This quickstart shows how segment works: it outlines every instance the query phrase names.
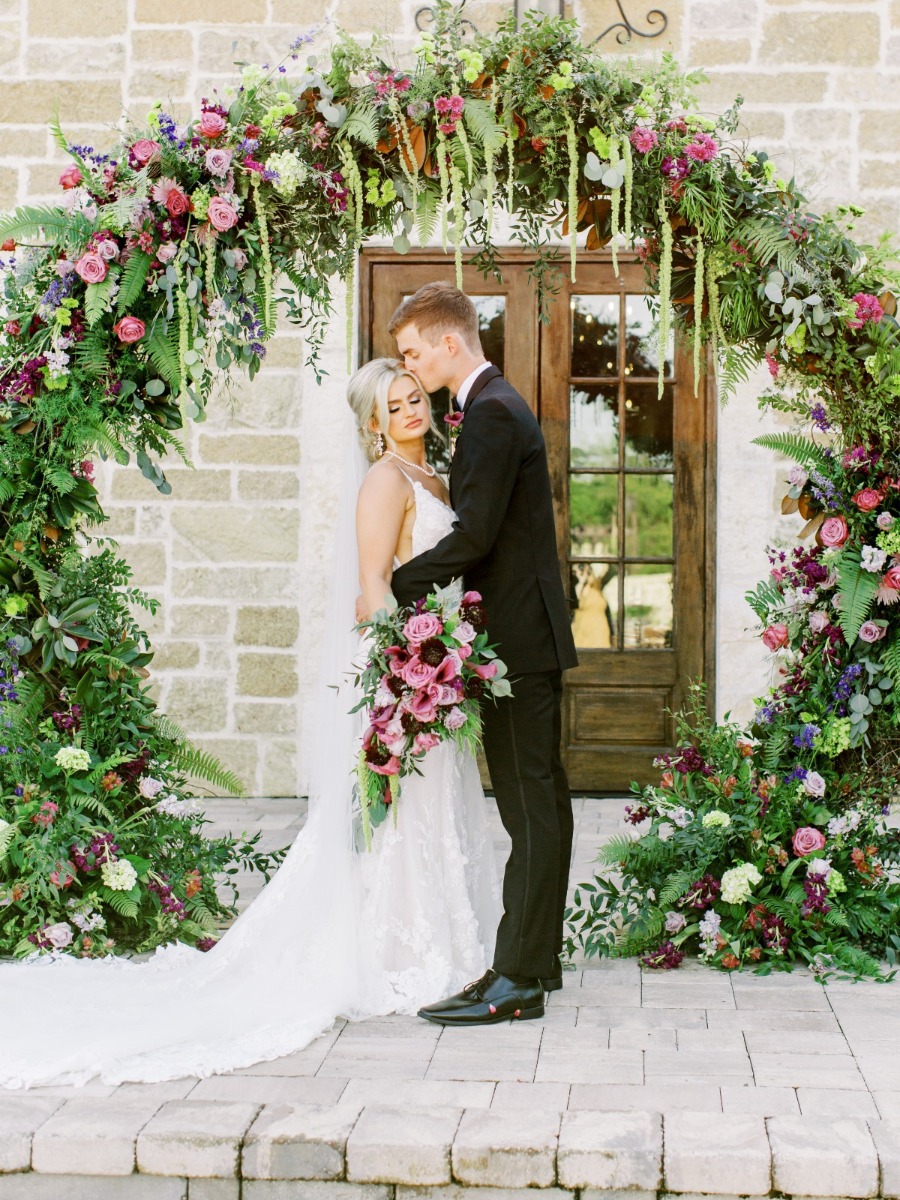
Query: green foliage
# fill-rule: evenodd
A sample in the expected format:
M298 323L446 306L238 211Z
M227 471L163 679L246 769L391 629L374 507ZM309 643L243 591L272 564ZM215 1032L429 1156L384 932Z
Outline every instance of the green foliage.
M809 470L817 468L827 470L830 463L823 448L809 438L793 433L774 433L760 435L752 439L753 443L789 457Z
M858 636L862 625L869 615L879 586L879 578L877 574L863 570L849 554L842 554L837 566L840 588L837 604L841 617L841 628L848 643L852 645Z

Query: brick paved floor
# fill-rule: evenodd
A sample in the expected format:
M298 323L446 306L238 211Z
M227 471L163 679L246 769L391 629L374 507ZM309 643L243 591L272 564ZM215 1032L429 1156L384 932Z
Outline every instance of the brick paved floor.
M176 1099L331 1104L341 1099L363 1105L381 1100L388 1079L392 1104L449 1106L502 1110L623 1110L719 1112L763 1116L798 1114L815 1117L900 1118L900 985L832 984L823 989L805 971L767 977L718 974L694 962L662 975L641 970L634 960L583 964L565 974L565 989L550 996L544 1020L477 1030L442 1029L410 1017L394 1016L353 1024L342 1023L298 1054L206 1080L186 1079L164 1084L35 1089L31 1094L137 1097ZM263 829L263 844L273 848L291 840L305 817L302 802L221 800L210 804L211 832ZM587 879L600 840L624 828L621 799L577 799L572 881ZM496 817L493 828L498 855L505 856L506 837ZM242 907L258 892L259 880L249 876L241 900Z

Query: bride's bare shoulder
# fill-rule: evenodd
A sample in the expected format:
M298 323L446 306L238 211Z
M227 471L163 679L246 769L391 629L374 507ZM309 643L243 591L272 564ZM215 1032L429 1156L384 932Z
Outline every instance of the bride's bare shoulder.
M367 508L384 509L406 508L412 500L412 489L408 480L394 464L388 461L380 460L372 465L364 478L359 491L359 503Z

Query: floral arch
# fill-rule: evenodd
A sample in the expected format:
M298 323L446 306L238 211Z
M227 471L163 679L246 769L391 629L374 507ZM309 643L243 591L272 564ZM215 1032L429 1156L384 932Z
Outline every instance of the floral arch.
M156 106L107 153L57 140L70 157L60 206L22 209L0 220L0 587L4 640L0 693L5 743L0 749L0 954L59 948L93 956L179 938L207 947L228 907L215 893L213 874L245 863L267 872L279 861L250 842L205 838L190 776L238 791L241 784L156 711L143 682L152 652L133 612L156 604L129 585L129 571L103 533L92 456L135 463L162 494L171 490L160 462L189 420L201 421L214 384L234 368L257 374L279 305L303 329L312 366L331 312L332 280L352 282L357 252L368 236L390 236L398 254L433 237L488 275L501 269L492 241L494 210L507 210L515 237L536 251L535 286L546 296L558 271L576 272L579 247L637 247L657 296L661 338L674 318L691 335L698 374L711 345L726 393L765 359L773 381L759 403L791 414L798 431L759 440L796 460L785 505L806 520L793 553L775 553L771 575L748 598L784 671L747 729L707 722L700 700L680 723L683 745L628 811L642 837L612 842L603 859L624 874L618 884L603 870L577 893L570 943L591 952L643 953L649 966L676 966L687 945L723 968L807 961L819 972L875 973L896 948L898 843L880 815L896 783L900 686L900 346L890 245L860 247L851 239L853 208L819 217L766 157L735 142L739 104L715 120L697 113L693 92L699 76L683 74L669 57L652 69L609 60L582 44L575 22L530 16L489 36L465 36L458 12L442 2L409 71L391 64L377 39L367 48L338 31L327 62L311 52L314 35L299 38L275 69L246 66L229 94L208 99L186 127Z

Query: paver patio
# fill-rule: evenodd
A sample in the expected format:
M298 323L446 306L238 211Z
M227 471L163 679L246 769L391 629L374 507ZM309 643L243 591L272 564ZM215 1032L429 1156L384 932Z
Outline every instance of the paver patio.
M510 1197L521 1187L564 1188L545 1196L627 1189L632 1197L664 1190L681 1193L842 1195L900 1195L900 984L818 984L804 971L766 977L719 974L693 962L667 973L646 972L632 959L583 964L565 974L563 991L550 995L544 1020L471 1030L445 1029L402 1015L337 1026L295 1055L205 1080L0 1092L0 1200L107 1195L88 1181L140 1170L121 1193L162 1200L178 1191L145 1189L191 1178L190 1197L298 1197L367 1200L428 1194L451 1200L453 1183L482 1186L481 1200ZM304 818L292 801L263 803L213 802L214 830L262 828L268 847L291 840ZM578 799L572 882L588 878L599 840L622 829L622 799ZM75 1152L93 1125L98 1133L89 1151ZM202 1190L199 1176L219 1179L219 1190ZM295 1190L273 1180L316 1179ZM505 853L505 834L495 821L497 853ZM241 905L259 889L251 876ZM61 1188L44 1191L51 1173Z

